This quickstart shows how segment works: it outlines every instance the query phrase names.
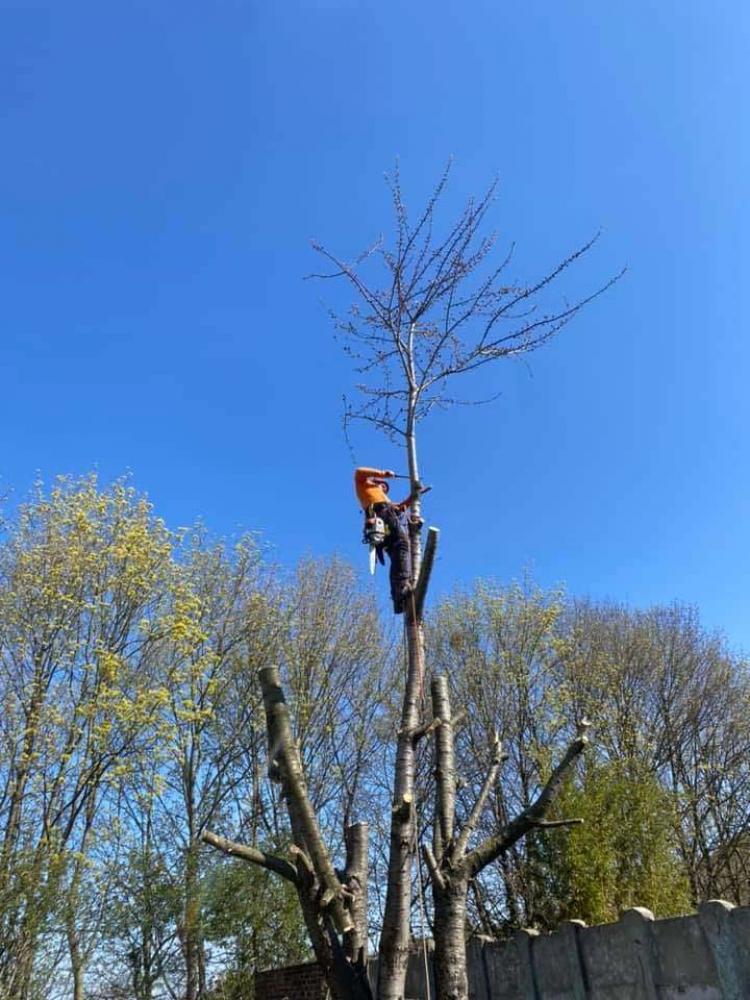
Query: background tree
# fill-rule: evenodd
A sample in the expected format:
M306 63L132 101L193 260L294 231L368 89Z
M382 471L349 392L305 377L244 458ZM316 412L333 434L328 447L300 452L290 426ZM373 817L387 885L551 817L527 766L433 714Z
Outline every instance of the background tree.
M187 881L188 830L184 788L192 788L199 830L214 823L235 842L299 878L295 834L278 784L267 777L267 729L256 672L278 660L288 678L289 716L313 805L354 925L343 940L345 954L361 949L369 912L373 932L384 909L391 795L404 666L403 645L358 586L355 572L337 561L307 561L285 576L262 564L257 544L217 545L204 532L172 533L124 482L104 487L87 478L36 491L0 541L0 702L0 855L4 861L0 949L3 989L27 1000L52 1000L74 994L153 1000L185 996L188 974L184 945L187 903L193 904L197 996L240 988L255 963L300 958L309 933L298 897L315 879L278 883L276 873L228 865L214 851L198 850L192 881ZM576 600L526 581L509 586L486 582L442 601L425 622L432 669L448 679L448 700L461 709L448 728L440 688L436 715L423 720L415 781L421 838L439 859L440 813L452 785L444 780L451 734L455 773L454 843L476 822L464 858L530 809L567 749L578 719L591 714L599 734L580 773L564 782L546 820L582 817L586 825L530 830L475 875L466 898L466 929L501 936L520 926L550 927L566 915L606 920L621 903L645 903L664 916L709 897L748 898L748 663L702 626L694 609L679 607L641 609ZM364 866L344 868L364 845L359 819L369 821L373 878L361 893ZM38 684L30 649L47 650L45 688L34 717L29 710ZM502 769L476 814L497 736L502 742ZM357 835L354 845L341 837L341 816L347 816ZM293 944L290 952L268 939L271 926ZM441 752L437 802L431 739ZM415 880L409 902L416 932L419 896ZM435 904L426 899L426 918L437 935ZM199 766L184 773L190 747Z
M676 846L677 809L675 799L643 762L613 760L607 763L587 762L580 783L573 781L560 797L560 806L582 817L585 823L562 837L553 869L562 882L555 894L562 905L552 914L540 915L547 926L555 926L562 919L582 919L591 924L616 921L623 910L635 906L644 906L663 917L691 911L692 905L689 881Z
M609 759L643 760L676 799L678 849L690 881L692 899L696 901L723 893L739 901L747 891L746 841L750 814L747 751L750 746L750 723L747 662L729 652L722 636L703 630L695 608L676 606L635 611L619 606L599 606L577 601L570 608L568 659L571 686L579 706L598 704L601 721L601 747Z
M152 642L139 626L145 614L153 614L166 599L169 588L170 538L162 523L154 518L147 503L121 481L101 493L93 476L79 481L62 479L47 497L40 488L31 502L21 508L16 528L0 554L0 687L3 701L5 757L0 775L0 818L3 834L0 850L0 984L10 996L25 997L30 988L39 935L48 930L53 913L62 913L76 1000L83 996L83 971L94 933L80 924L81 900L90 851L99 834L98 824L112 780L135 765L147 748L149 727L163 697L150 669Z
M226 970L210 993L217 1000L245 1000L253 995L255 973L265 968L280 967L309 960L311 955L307 934L300 916L297 898L291 887L283 880L269 878L261 869L237 861L229 865L214 865L209 874L205 890L205 932L207 940L222 946L227 954Z
M478 584L473 591L447 598L432 615L429 641L433 662L453 678L456 698L467 707L467 718L457 737L456 750L463 788L457 797L465 812L482 778L482 756L497 727L501 737L517 731L517 738L508 743L502 781L490 796L480 830L492 829L510 809L522 808L564 744L566 730L586 714L595 721L597 738L581 777L566 784L554 815L585 817L587 825L542 836L534 835L507 853L475 883L468 916L474 928L498 936L523 925L549 929L566 915L593 921L612 918L623 899L640 901L661 916L683 911L722 890L739 903L746 889L741 877L747 817L736 810L747 784L743 751L747 720L747 662L729 652L721 638L702 628L694 609L676 606L641 610L569 599L560 591L543 591L527 581L520 585ZM736 869L723 882L724 856L736 858Z

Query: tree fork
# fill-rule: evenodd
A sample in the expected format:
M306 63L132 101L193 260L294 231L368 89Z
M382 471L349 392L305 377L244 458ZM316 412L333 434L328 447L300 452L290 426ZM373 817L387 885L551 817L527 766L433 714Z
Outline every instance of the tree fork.
M335 1000L373 1000L367 976L367 936L368 828L366 823L353 824L346 829L346 867L340 878L334 869L321 835L307 792L301 760L293 735L277 667L269 667L259 671L269 741L269 774L282 785L295 841L290 850L291 862L205 830L200 840L216 849L269 870L295 884L304 921L317 959Z
M435 913L435 979L438 1000L468 1000L468 984L465 934L467 897L470 883L482 870L531 829L576 825L580 820L546 820L545 816L557 795L566 775L587 745L587 720L582 720L571 744L534 801L494 836L487 837L473 852L468 850L469 840L477 825L491 788L495 783L506 756L499 738L495 735L488 772L469 816L457 837L455 831L456 779L453 722L448 681L445 676L438 676L431 683L433 716L441 721L435 732L436 805L432 849L424 844L422 848L432 884Z

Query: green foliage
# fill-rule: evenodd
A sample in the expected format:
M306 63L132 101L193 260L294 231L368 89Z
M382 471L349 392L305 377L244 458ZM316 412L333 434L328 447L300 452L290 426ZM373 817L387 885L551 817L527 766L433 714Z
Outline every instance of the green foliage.
M495 729L503 740L509 757L482 817L477 836L485 836L531 802L570 740L577 721L587 716L594 724L582 774L558 802L559 817L581 816L586 822L573 830L538 831L511 849L493 872L484 872L472 901L471 920L486 932L497 933L527 924L549 929L566 916L593 922L615 918L622 907L644 904L662 916L691 909L699 899L720 895L741 902L746 891L746 846L750 829L750 768L747 751L750 739L750 675L747 662L729 653L722 638L702 628L695 609L678 606L634 610L620 605L575 601L556 590L545 591L526 581L520 584L481 583L444 601L431 617L430 668L450 676L456 704L466 708L467 720L457 736L458 765L463 780L459 796L464 815L470 809L484 775Z
M216 857L198 845L205 827L251 843L285 845L289 836L277 787L266 779L266 733L256 680L258 667L280 662L311 795L334 853L345 822L371 820L374 855L386 851L394 712L403 649L389 642L370 595L360 590L352 569L335 560L306 561L285 578L265 567L252 537L231 546L211 542L202 529L171 531L126 481L103 487L92 476L38 489L9 526L0 546L0 995L43 995L61 957L43 943L77 937L81 962L100 992L143 1000L183 994L188 961L228 998L246 997L254 968L307 958L307 940L293 889L270 874ZM479 823L477 838L493 832L534 798L584 714L594 722L592 745L580 773L565 788L554 815L583 817L583 827L536 832L517 845L471 887L470 921L490 933L530 923L547 929L568 916L592 923L613 919L627 905L646 905L662 916L687 910L696 899L717 896L744 901L750 828L750 682L746 663L728 653L721 638L704 632L693 609L674 607L642 611L575 601L527 582L509 586L485 583L445 601L431 617L427 662L451 679L455 704L467 714L457 734L459 818L468 814L486 774L489 749L497 729L509 757ZM419 767L420 799L430 802L431 749L425 739ZM429 837L429 805L420 820ZM373 913L380 902L371 886Z
M291 885L267 872L240 861L215 865L206 877L203 888L204 906L204 932L208 941L222 946L228 951L229 963L218 994L223 1000L247 1000L251 995L253 976L256 970L311 960L311 953L296 893Z
M676 846L677 804L673 796L643 764L618 760L604 763L590 762L585 766L582 780L569 783L558 803L558 813L563 816L583 818L583 824L548 836L548 840L557 841L555 878L558 883L559 909L557 919L582 919L591 924L616 920L622 910L634 906L645 906L661 917L687 912L692 908L689 880Z

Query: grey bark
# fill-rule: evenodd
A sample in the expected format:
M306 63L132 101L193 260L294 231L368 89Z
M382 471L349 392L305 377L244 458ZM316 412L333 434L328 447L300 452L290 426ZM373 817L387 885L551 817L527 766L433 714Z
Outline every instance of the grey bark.
M73 1000L84 1000L85 996L84 985L84 963L81 955L79 939L75 927L69 924L67 931L68 948L73 980Z
M198 877L198 843L191 839L186 854L184 888L185 894L183 916L182 943L186 976L186 1000L197 1000L199 993L198 959L200 928L200 907Z
M203 832L202 841L227 854L238 857L274 872L295 885L304 921L316 957L335 1000L373 1000L366 974L367 921L368 832L366 824L355 824L346 831L347 863L342 882L335 871L309 798L301 758L293 734L277 667L266 667L259 672L268 736L269 776L281 784L291 825L294 844L292 850L293 864L252 847L236 843L209 831Z
M417 734L421 723L421 697L423 690L425 671L424 631L421 613L430 569L422 581L419 611L416 605L417 594L406 605L404 616L405 641L407 650L407 671L397 745L391 824L387 890L379 955L378 1000L403 1000L409 953L413 861L416 849L416 828L414 808ZM422 565L420 484L415 432L414 408L418 399L412 371L410 379L414 388L410 393L406 446L413 503L411 508L413 519L410 529L412 586L416 588ZM407 356L413 358L412 327Z
M557 826L577 821L545 821L544 817L555 799L566 774L586 747L585 721L548 781L535 800L508 824L473 850L469 850L469 843L490 792L497 780L504 757L500 740L495 739L489 768L475 804L462 830L455 834L455 798L456 780L453 732L455 720L452 714L447 678L440 676L432 680L431 691L435 730L436 813L434 823L432 850L424 845L423 850L433 889L435 940L435 976L437 1000L468 1000L466 941L466 903L470 882L485 866L498 857L531 829L543 826Z
M268 729L270 764L270 772L282 785L286 798L295 843L309 858L314 873L322 889L322 906L329 914L338 932L344 934L352 930L352 919L344 905L342 888L322 838L315 813L309 798L300 757L293 735L277 667L262 668L259 674Z
M345 830L346 852L346 866L344 874L344 883L350 895L350 908L353 926L351 931L345 935L344 946L348 961L357 966L366 974L366 969L368 946L368 879L369 865L368 861L369 833L366 823L358 823L350 826Z

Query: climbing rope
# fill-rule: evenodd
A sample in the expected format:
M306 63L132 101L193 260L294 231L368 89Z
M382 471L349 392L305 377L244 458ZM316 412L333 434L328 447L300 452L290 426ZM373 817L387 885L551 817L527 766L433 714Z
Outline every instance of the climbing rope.
M422 941L426 996L426 1000L431 1000L430 975L426 930L426 920L424 900L425 894L421 860L417 849L418 882L419 888L420 926ZM417 846L421 841L421 835L418 812L415 805L415 831L417 839Z

